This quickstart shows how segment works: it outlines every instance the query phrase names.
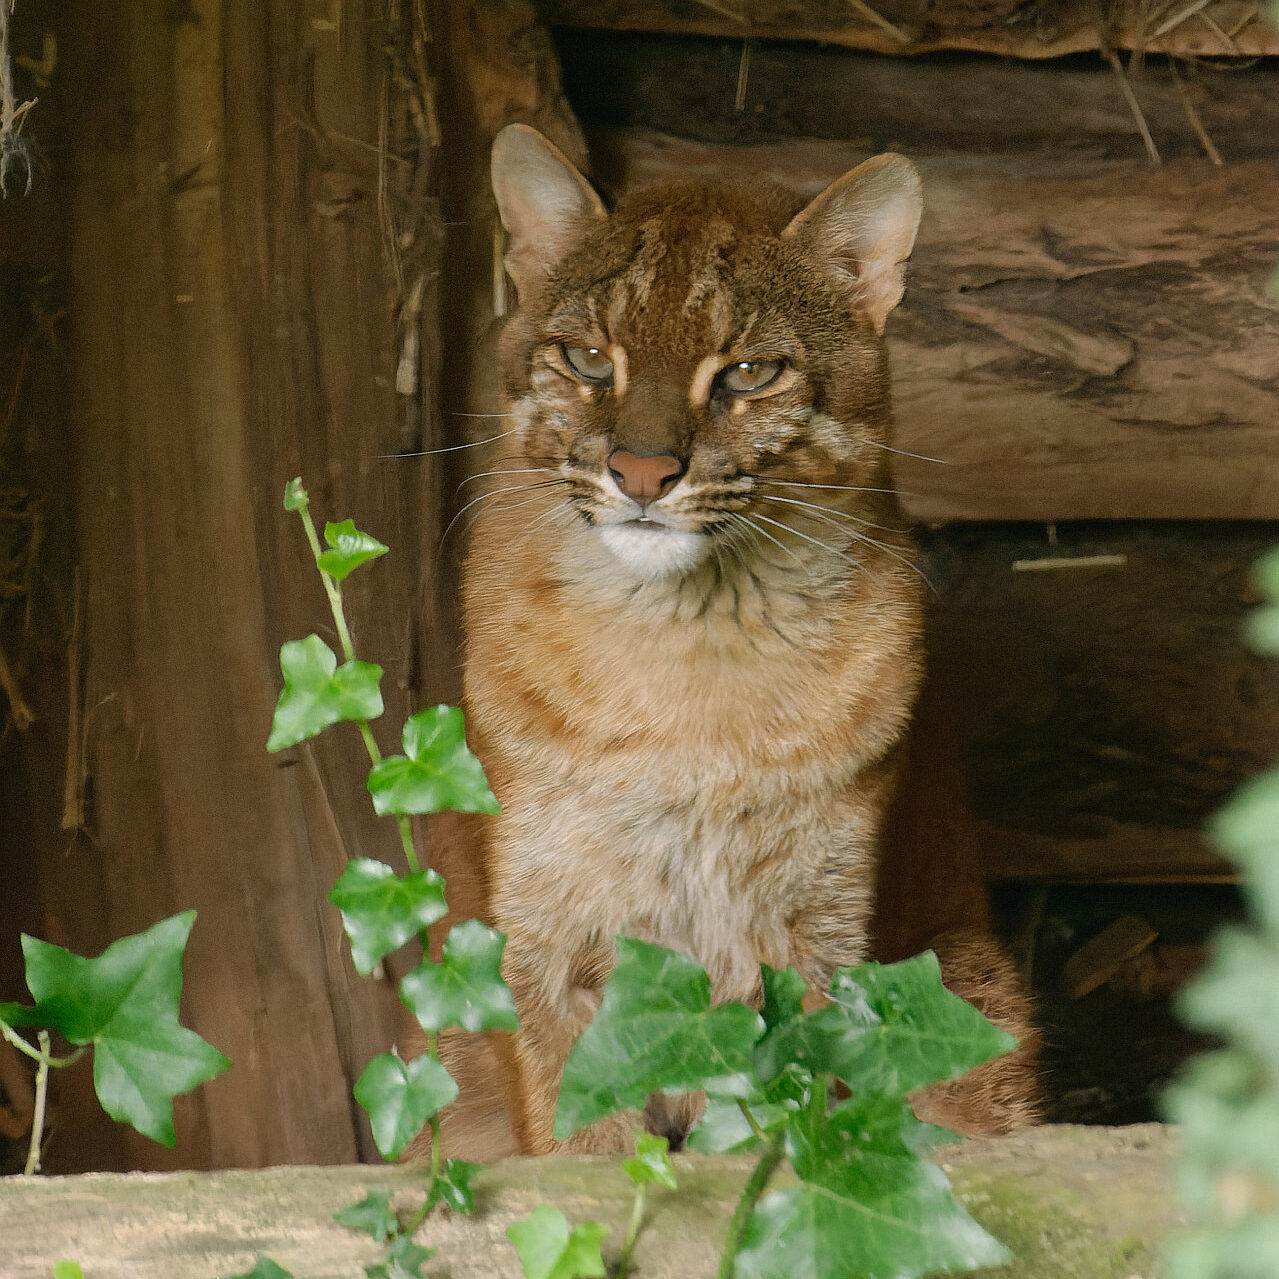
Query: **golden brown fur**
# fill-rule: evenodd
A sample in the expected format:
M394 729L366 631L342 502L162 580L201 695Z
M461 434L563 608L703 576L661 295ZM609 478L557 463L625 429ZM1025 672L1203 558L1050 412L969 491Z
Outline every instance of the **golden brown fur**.
M706 965L717 999L758 999L760 963L795 967L819 990L834 968L868 958L879 847L921 678L921 592L912 546L888 478L888 376L879 330L898 296L919 213L918 182L906 161L884 156L848 175L797 216L782 195L683 183L627 198L609 218L592 191L543 138L518 126L499 137L493 170L521 304L502 335L502 370L512 432L472 539L465 584L467 731L504 809L498 819L462 822L482 861L489 919L508 935L504 971L515 992L523 1029L492 1058L471 1043L460 1073L506 1075L504 1096L481 1101L469 1122L497 1135L510 1123L521 1151L548 1151L559 1075L572 1042L593 1014L618 933L684 950ZM1023 1031L1025 1004L980 922L960 946L939 948L956 986L1004 991L1003 1019ZM1028 1076L1023 1068L984 1093L982 1115L941 1107L970 1130L1007 1128L1027 1115ZM628 1122L579 1137L576 1149L608 1149L623 1142ZM658 1102L650 1118L662 1126L688 1117Z

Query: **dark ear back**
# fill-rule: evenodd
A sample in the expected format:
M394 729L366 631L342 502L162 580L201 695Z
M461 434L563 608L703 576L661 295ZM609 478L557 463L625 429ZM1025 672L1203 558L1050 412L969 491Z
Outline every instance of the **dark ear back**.
M605 210L597 194L560 150L530 126L515 123L504 128L495 138L491 160L492 184L503 224L508 234L507 269L521 295L539 287L594 220L605 216Z
M921 181L915 167L902 156L890 153L873 157L834 182L791 221L782 236L800 240L841 287L848 290L855 305L866 313L880 333L887 317L904 292L904 264L911 252L922 211Z

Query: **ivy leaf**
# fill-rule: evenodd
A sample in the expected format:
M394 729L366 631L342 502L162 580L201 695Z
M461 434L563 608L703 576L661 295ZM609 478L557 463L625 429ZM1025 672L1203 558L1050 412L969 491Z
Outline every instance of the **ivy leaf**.
M335 654L317 635L313 634L302 640L286 642L281 648L280 664L285 683L274 714L267 746L268 752L276 752L314 736L330 725L342 721L366 721L379 717L384 710L379 684L383 669L375 664L358 661L347 662L338 668Z
M253 1268L246 1272L230 1277L228 1279L293 1279L292 1272L285 1269L263 1254L257 1254Z
M1183 1020L1193 1028L1219 1034L1258 1053L1272 1070L1279 1069L1279 968L1279 943L1259 934L1230 927L1219 932L1211 958L1196 979L1176 1000L1176 1007Z
M348 519L339 524L327 523L324 532L325 542L330 549L321 553L317 561L320 568L340 583L357 567L388 552L389 548L378 540L356 529L353 521Z
M552 1205L542 1204L537 1207L529 1218L512 1224L506 1232L520 1256L525 1279L599 1279L607 1274L600 1252L600 1245L608 1231L606 1226L596 1222L584 1222L570 1231L564 1214Z
M292 512L304 511L309 505L309 498L303 486L301 477L295 477L286 483L283 501L284 510Z
M386 1262L365 1266L366 1279L421 1279L420 1267L438 1250L431 1248L424 1248L414 1244L409 1236L401 1235L395 1238L389 1249Z
M1245 893L1256 910L1272 929L1279 930L1279 857L1275 856L1276 834L1279 830L1279 770L1273 770L1247 782L1223 808L1209 820L1208 832L1242 871L1241 880Z
M98 958L86 958L24 934L22 940L28 985L36 1001L41 1024L58 1031L72 1044L94 1046L94 1086L106 1114L166 1146L175 1146L172 1099L227 1069L231 1064L222 1054L178 1021L184 948L197 913L190 911L165 919L145 931L113 942Z
M469 1031L518 1030L518 1020L511 991L500 975L500 962L506 939L504 935L475 919L455 925L445 939L439 964L426 959L402 979L399 986L400 998L427 1032L435 1032L455 1024Z
M1279 548L1272 548L1255 562L1252 569L1253 575L1265 596L1273 602L1279 603ZM1279 281L1279 274L1275 277Z
M763 998L761 1012L765 1026L769 1030L797 1021L803 1014L803 1000L808 985L796 969L775 970L765 964L761 964L761 974Z
M482 766L466 745L462 709L442 704L414 715L404 725L402 740L406 755L385 757L370 772L367 785L378 815L408 815L450 810L496 814L501 809L488 784Z
M707 1084L707 1102L703 1114L688 1136L688 1148L701 1153L722 1153L748 1150L758 1145L759 1139L742 1109L744 1104L759 1131L770 1133L783 1126L792 1115L806 1104L811 1094L812 1076L800 1067L793 1064L765 1085L747 1076L739 1077L745 1087L724 1087L737 1081L714 1080Z
M822 1097L794 1118L787 1129L787 1153L803 1184L766 1195L754 1209L734 1273L740 1279L905 1279L944 1270L974 1269L1007 1263L1011 1256L969 1216L955 1199L943 1171L913 1152L903 1133L911 1113L901 1100L872 1094L851 1099L826 1115Z
M335 1213L333 1218L337 1223L354 1230L368 1234L379 1244L398 1235L400 1231L400 1223L395 1213L390 1207L388 1191L370 1191L364 1199Z
M454 1158L444 1159L436 1185L436 1198L443 1201L451 1210L462 1215L471 1215L474 1211L474 1198L470 1183L482 1169L481 1165Z
M58 1260L53 1263L52 1270L53 1279L84 1279L83 1271L79 1263L73 1260Z
M1165 1279L1269 1279L1274 1273L1275 1258L1279 1255L1279 1217L1269 1213L1253 1213L1228 1225L1177 1232L1164 1244L1162 1273Z
M447 912L443 878L429 869L398 876L388 864L373 859L361 858L350 861L328 895L328 900L339 909L351 947L353 963L360 974L367 976L381 959L442 917Z
M900 1096L940 1080L953 1077L1017 1046L1014 1038L987 1021L977 1009L943 987L935 954L928 952L891 966L872 962L835 972L831 986L831 1005L779 1025L765 1037L755 1055L755 1067L762 1081L771 1079L793 1062L816 1074L834 1074L858 1090Z
M1252 612L1245 625L1245 638L1250 647L1259 652L1279 656L1279 605L1271 605Z
M639 1108L651 1092L683 1093L703 1087L709 1080L749 1070L752 1047L763 1026L759 1013L737 1002L710 1007L710 982L705 970L684 955L649 943L619 937L616 964L604 988L602 1006L570 1052L562 1077L553 1135L561 1141L584 1126L616 1112Z
M656 1184L671 1190L678 1189L675 1174L668 1155L669 1140L665 1137L642 1132L636 1138L636 1154L623 1162L623 1169L634 1185Z
M380 1154L388 1161L396 1160L426 1122L457 1097L458 1087L438 1058L425 1053L405 1063L395 1054L379 1054L369 1062L354 1087L355 1098L369 1115L374 1139Z

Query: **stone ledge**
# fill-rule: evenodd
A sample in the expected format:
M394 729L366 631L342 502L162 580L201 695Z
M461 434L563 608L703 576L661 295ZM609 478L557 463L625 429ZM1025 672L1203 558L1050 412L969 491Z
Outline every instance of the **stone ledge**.
M173 1174L95 1174L63 1178L11 1178L0 1182L0 1274L6 1279L48 1279L55 1259L79 1260L88 1279L218 1279L250 1269L255 1252L266 1253L301 1279L356 1279L385 1254L370 1239L332 1223L332 1214L375 1188L397 1192L406 1207L416 1203L422 1175L406 1167L345 1166ZM1158 1124L1126 1128L1045 1127L1026 1134L946 1148L938 1154L967 1208L1017 1255L1014 1265L981 1273L1003 1279L1153 1279L1156 1243L1177 1221L1171 1189L1176 1135ZM604 1253L606 1261L615 1256L630 1209L631 1187L613 1158L503 1160L476 1177L477 1216L434 1216L417 1240L440 1250L423 1271L434 1279L519 1279L519 1263L503 1232L544 1200L558 1205L573 1222L593 1217L611 1225ZM650 1190L647 1222L634 1257L634 1279L712 1279L729 1214L749 1159L678 1156L679 1191Z

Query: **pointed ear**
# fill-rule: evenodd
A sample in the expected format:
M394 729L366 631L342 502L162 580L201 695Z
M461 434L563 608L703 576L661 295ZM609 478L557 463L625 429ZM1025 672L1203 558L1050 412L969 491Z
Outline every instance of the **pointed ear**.
M540 285L594 221L607 215L597 194L563 154L541 134L527 125L513 124L504 128L494 140L491 159L492 184L501 219L509 235L505 264L520 293L525 295Z
M873 157L838 179L791 221L782 237L799 239L840 287L850 292L856 305L868 315L878 333L904 292L904 264L911 252L922 211L921 181L915 167L902 156L890 153Z

